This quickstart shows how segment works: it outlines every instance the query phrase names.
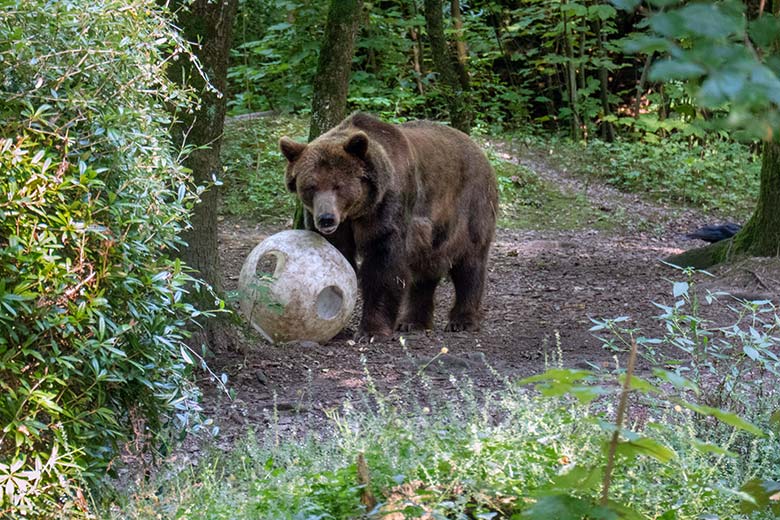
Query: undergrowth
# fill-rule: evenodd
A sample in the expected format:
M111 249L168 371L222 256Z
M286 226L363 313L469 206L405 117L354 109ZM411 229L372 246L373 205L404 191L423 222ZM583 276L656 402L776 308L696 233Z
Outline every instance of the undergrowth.
M364 374L366 394L328 412L328 429L308 432L303 440L287 437L276 419L263 434L250 434L229 453L210 450L195 467L173 470L141 489L130 502L115 506L111 518L272 518L276 519L377 518L535 519L624 518L696 519L772 518L776 508L780 459L777 411L780 399L759 375L778 372L777 310L765 301L733 304L737 320L728 328L715 328L698 314L698 302L690 282L674 283L674 302L660 318L668 334L654 340L626 327L626 318L598 321L593 330L614 350L624 345L652 360L663 349L698 353L684 363L668 357L641 378L632 372L633 364L598 370L563 369L559 352L545 373L513 384L495 372L497 391L478 390L467 378L450 376L448 388L436 392L422 368L412 381L384 393L377 390L369 373ZM752 400L759 384L763 390L760 404ZM369 473L370 483L358 475Z
M673 134L664 139L656 141L631 141L619 139L611 143L599 140L580 142L548 136L542 137L526 135L519 139L532 148L553 156L555 161L575 174L601 179L621 190L645 194L659 201L698 207L706 211L746 218L755 206L758 191L761 160L748 146L735 142L712 137L705 141L687 136Z
M225 127L225 132L222 150L222 159L225 171L221 196L222 203L221 210L222 214L258 219L268 223L284 221L292 217L294 209L294 196L287 191L284 181L284 174L286 162L278 147L278 141L283 135L300 140L308 132L308 120L281 116L279 117L263 117L252 119L227 119Z

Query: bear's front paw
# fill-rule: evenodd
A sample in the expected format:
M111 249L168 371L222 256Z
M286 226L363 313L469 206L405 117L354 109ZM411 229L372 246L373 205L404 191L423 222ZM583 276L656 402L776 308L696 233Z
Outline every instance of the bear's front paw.
M393 334L391 329L366 330L361 327L355 335L354 340L359 343L370 343L388 341L386 340L392 339Z
M429 324L417 322L401 322L397 327L398 332L407 332L420 331L431 330L432 326Z
M467 319L465 320L451 320L446 326L445 330L449 332L457 332L464 331L475 332L480 330L480 325L478 321L474 320Z

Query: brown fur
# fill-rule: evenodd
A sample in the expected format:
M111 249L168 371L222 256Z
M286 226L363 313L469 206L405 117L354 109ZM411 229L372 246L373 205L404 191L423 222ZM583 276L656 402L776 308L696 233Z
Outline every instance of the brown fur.
M402 330L432 328L434 291L442 276L449 274L454 284L457 299L450 313L448 330L478 330L488 251L494 235L497 205L497 188L494 174L484 154L468 136L449 127L426 121L392 125L358 112L307 145L282 138L280 148L289 161L286 173L286 183L312 214L314 227L333 241L354 266L356 253L361 257L360 282L364 303L359 336L388 337L397 326ZM405 300L405 310L399 324L398 317L401 302Z

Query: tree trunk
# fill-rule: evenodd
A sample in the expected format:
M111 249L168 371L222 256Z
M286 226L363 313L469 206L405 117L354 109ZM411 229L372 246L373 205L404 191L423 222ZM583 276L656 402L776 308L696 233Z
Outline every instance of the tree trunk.
M410 27L409 31L410 37L413 43L412 48L413 69L415 73L415 76L418 92L421 96L425 94L422 78L423 74L421 65L422 61L422 56L420 51L418 30L414 27Z
M576 69L574 63L574 58L572 42L572 36L569 29L568 16L564 11L563 16L563 27L564 49L566 58L565 71L565 81L568 97L568 101L571 114L570 134L572 139L579 140L581 136L581 122L578 111L578 95Z
M456 41L457 58L464 71L466 70L467 56L468 52L463 32L463 26L459 0L451 0L451 14L453 21L454 32Z
M192 62L184 57L172 63L168 74L176 81L187 83L202 95L200 109L190 114L185 113L177 114L180 120L173 132L173 138L176 143L198 147L185 159L184 164L191 169L194 181L198 185L208 185L221 175L220 149L227 103L226 93L228 60L232 39L233 22L237 11L238 0L196 0L188 4L188 9L182 8L185 2L178 1L178 23L189 42L200 43L194 50L213 88L209 88L202 76L193 66ZM182 235L188 246L181 251L181 258L191 267L197 270L202 278L218 291L221 287L217 239L217 208L218 194L216 186L212 186L201 194L201 202L195 206L191 220L192 228Z
M743 255L752 256L780 256L780 143L776 140L764 144L758 203L753 215L741 231L732 238L709 246L692 250L669 258L669 262L677 265L702 269Z
M648 75L648 73L653 61L654 52L650 52L647 56L645 60L641 74L636 86L636 91L633 114L635 119L638 119L640 115L641 103L642 97L644 93Z
M603 115L607 117L611 115L611 108L609 102L609 80L607 68L603 65L599 65L600 97ZM596 28L599 56L603 60L607 60L607 52L605 48L605 38L603 33L601 21L597 18L596 23ZM615 129L613 125L610 121L603 121L601 127L603 139L608 142L613 142L615 139Z
M362 9L362 0L331 0L323 42L321 47L317 69L313 84L314 89L309 137L310 142L341 122L345 118L350 74L356 38L360 24ZM345 223L327 238L347 257L354 266L354 241L350 227ZM310 213L297 203L293 226L297 229L314 229Z
M469 92L468 77L465 69L450 51L444 34L442 8L441 0L425 0L424 5L427 32L429 37L434 65L439 75L444 94L449 106L450 118L452 126L466 133L470 132L473 119L469 98Z
M310 141L338 124L345 116L350 75L356 36L359 28L362 8L362 0L332 0L330 6L323 43L320 52L317 71L313 83L314 91L312 103L312 113L309 137Z

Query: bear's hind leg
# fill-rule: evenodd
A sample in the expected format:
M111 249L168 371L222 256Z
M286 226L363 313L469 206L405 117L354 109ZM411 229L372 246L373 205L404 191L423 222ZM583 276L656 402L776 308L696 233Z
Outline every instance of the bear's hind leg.
M417 330L428 330L433 328L434 294L439 281L438 277L431 279L425 279L415 280L412 284L409 290L403 316L398 326L398 330L405 332Z
M484 289L487 255L471 255L464 258L452 267L450 274L455 290L456 296L455 303L450 312L449 322L445 330L452 331L478 331L480 327L480 307Z

